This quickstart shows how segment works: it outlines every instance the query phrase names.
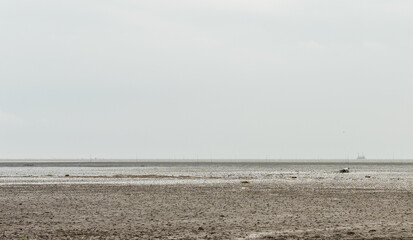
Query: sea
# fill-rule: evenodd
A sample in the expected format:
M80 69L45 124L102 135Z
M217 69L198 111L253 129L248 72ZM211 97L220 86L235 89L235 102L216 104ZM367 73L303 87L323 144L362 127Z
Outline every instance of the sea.
M395 184L413 186L413 160L365 160L361 161L351 160L256 160L195 160L163 160L159 161L143 160L105 160L101 159L81 160L4 160L0 161L0 185L45 184L138 184L146 185L159 184L201 184L234 183L244 182L253 183L268 182L272 183L283 182L301 183L310 182L332 182L336 181L354 183L358 181L372 181L376 184L381 183ZM339 169L350 168L350 173L340 173Z

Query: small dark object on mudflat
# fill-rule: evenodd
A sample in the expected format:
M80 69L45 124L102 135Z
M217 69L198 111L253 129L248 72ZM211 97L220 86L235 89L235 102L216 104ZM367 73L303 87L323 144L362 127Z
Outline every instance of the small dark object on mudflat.
M371 176L370 175L366 175L365 178L371 178Z
M297 178L297 176L293 176L290 178L295 179Z
M345 168L338 171L341 173L348 173L351 171L349 169L351 168Z
M249 181L242 181L240 182L244 184L249 183Z
M67 174L66 173L65 177L69 177L71 175Z

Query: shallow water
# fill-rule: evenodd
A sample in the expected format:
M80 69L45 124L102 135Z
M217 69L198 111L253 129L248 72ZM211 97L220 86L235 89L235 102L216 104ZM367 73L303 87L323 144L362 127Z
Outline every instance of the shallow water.
M270 181L292 181L296 182L323 181L329 182L333 181L348 181L352 186L360 181L369 181L372 183L363 187L378 187L377 184L392 184L397 188L413 185L413 163L302 163L293 163L267 162L263 163L245 162L240 163L230 162L224 163L174 162L5 162L1 162L0 167L0 185L21 184L191 184L199 184L233 182L240 182L240 180L247 180L251 182ZM339 174L338 170L345 167L350 167L351 172L347 174ZM371 176L368 180L365 175Z

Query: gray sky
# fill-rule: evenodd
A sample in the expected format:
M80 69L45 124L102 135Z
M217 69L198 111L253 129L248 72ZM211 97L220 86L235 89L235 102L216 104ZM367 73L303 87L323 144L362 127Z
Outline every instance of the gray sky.
M413 2L393 0L300 1L256 0L153 0L149 1L39 0L34 1L2 0L0 4L0 158L78 158L82 157L159 158L337 158L354 157L361 151L370 158L413 158Z

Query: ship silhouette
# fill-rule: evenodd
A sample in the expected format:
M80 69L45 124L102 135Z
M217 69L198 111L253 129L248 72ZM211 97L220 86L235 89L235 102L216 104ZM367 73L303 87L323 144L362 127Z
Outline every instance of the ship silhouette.
M360 155L359 153L356 159L357 160L366 160L366 156L365 158L364 154L362 154Z

